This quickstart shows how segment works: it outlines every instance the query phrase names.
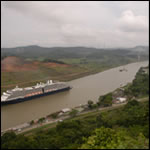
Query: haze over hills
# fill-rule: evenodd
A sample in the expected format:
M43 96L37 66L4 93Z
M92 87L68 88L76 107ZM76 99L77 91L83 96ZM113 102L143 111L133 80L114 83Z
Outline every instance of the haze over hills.
M137 46L133 48L115 48L117 49L111 48L101 49L96 48L82 47L53 47L47 48L49 47L43 47L35 45L30 45L32 46L27 46L11 48L1 48L1 58L5 56L11 56L13 55L28 58L35 57L33 58L42 57L52 58L56 59L69 57L70 58L76 58L87 57L89 58L94 55L96 57L104 55L116 54L117 55L132 54L136 54L137 50L138 52L142 52L141 55L147 55L149 47L147 46Z
M147 46L137 46L133 48L130 50L140 51L138 52L143 51L149 51L149 47Z
M141 51L148 50L149 48L149 46L140 45L134 46L136 47L126 48L121 47L111 48L100 48L90 47L82 46L68 47L44 47L37 45L29 45L27 46L12 47L10 48L1 48L2 51L5 51L3 50L7 51L12 50L10 49L17 51L17 50L21 51L29 49L35 50L38 49L43 49L47 50L48 49L50 50L55 49L59 49L57 48L61 49L65 49L63 48L68 49L69 47L69 49L74 48L81 49L79 48L84 49L92 49L90 50L95 49L103 50L101 49L109 50L113 50L120 49L124 50L122 49L135 50Z

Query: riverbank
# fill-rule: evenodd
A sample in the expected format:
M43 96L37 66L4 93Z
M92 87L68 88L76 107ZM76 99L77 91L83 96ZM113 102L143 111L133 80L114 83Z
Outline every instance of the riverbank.
M144 97L148 93L149 90L146 87L148 87L147 81L148 83L149 68L147 67L143 67L141 68L140 68L136 75L136 76L131 85L126 85L117 89L110 93L108 93L100 97L96 103L94 105L94 102L90 100L88 100L87 104L84 105L80 104L80 105L73 108L64 108L61 110L54 113L50 114L45 117L40 118L23 124L13 128L11 128L1 132L1 134L4 134L6 132L13 131L17 134L26 132L31 130L34 129L41 127L43 130L43 126L50 124L53 124L58 122L62 122L67 119L71 119L78 115L78 116L81 115L97 111L108 110L114 109L115 108L119 106L119 107L133 100L137 99L137 101L141 101L148 100L148 97ZM139 90L143 92L139 92L137 96L135 91L134 89L132 92L132 87L134 84L134 88L139 88L135 90ZM146 90L142 91L144 85ZM138 78L143 79L142 82ZM139 98L139 97L143 97L145 98ZM138 100L136 97L138 96ZM136 86L135 84L136 82Z
M127 64L136 62L135 60L124 63L120 62L113 65L112 64L102 63L98 62L100 61L96 61L94 62L89 60L84 64L82 64L80 58L79 60L77 59L75 64L74 65L74 61L70 60L68 62L67 58L65 61L69 64L65 66L63 65L53 64L37 61L30 62L31 65L33 69L31 70L27 70L27 68L25 65L28 65L29 61L28 64L26 61L16 57L15 59L11 60L14 63L16 60L20 62L20 64L24 62L25 63L26 62L24 65L26 69L18 70L15 68L19 66L9 66L12 64L7 64L3 59L5 65L4 70L1 70L1 81L2 79L1 88L1 93L13 88L17 85L20 87L26 87L35 85L38 82L44 82L48 80L52 80L63 81L68 82L66 81L71 81L75 79L79 79L79 78L98 73L102 72L106 70L110 69L123 65L127 65ZM14 70L8 71L10 70L5 70L5 66L7 68L11 68Z
M71 81L68 84L72 86L74 88L69 91L56 94L39 98L35 99L37 100L28 101L21 103L1 107L1 124L2 130L17 126L17 125L22 124L29 121L30 120L34 120L38 118L42 118L43 116L47 116L47 115L58 111L63 109L64 108L73 108L79 105L80 104L84 105L88 103L86 102L89 100L96 102L99 96L103 95L116 89L120 87L120 85L124 85L133 80L136 73L142 65L143 66L147 66L148 62L141 62L139 63L135 63L129 64L125 66L128 70L127 72L119 72L120 67L115 68L96 74L85 77Z
M124 103L114 104L112 106L100 108L92 109L84 109L82 108L87 108L87 105L82 106L78 106L74 108L70 109L70 111L69 112L74 109L78 110L79 109L81 110L73 117L70 116L68 112L63 114L59 116L56 119L52 118L54 119L47 117L43 117L43 121L42 122L38 122L38 120L42 120L40 119L42 118L34 120L36 122L34 123L28 122L23 125L18 126L13 128L8 129L4 131L1 131L1 136L5 133L10 131L14 131L17 134L22 134L26 136L27 136L39 131L44 131L50 128L52 128L56 126L59 122L62 122L66 120L71 120L84 119L86 117L99 114L101 112L109 111L111 110L120 108L124 106L128 102L122 102ZM149 97L146 97L138 99L139 102L144 102L149 100ZM24 125L26 124L27 126Z

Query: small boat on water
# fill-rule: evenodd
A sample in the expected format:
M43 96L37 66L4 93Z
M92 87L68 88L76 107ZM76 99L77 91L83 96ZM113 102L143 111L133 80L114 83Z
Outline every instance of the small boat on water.
M124 71L128 71L128 70L124 68L119 70L120 72Z

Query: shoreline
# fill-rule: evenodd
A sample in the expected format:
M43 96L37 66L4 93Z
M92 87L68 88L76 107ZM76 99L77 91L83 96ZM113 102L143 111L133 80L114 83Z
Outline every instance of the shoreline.
M80 103L77 104L77 105L72 108L77 107L78 107ZM144 62L149 62L147 61L141 61ZM80 102L84 105L85 103ZM119 65L118 67L114 67L116 68L120 67ZM133 63L137 63L139 62L135 62ZM20 123L23 124L25 122ZM132 63L131 63L129 64L134 64ZM126 65L128 65L127 63ZM112 67L111 69L113 69ZM108 70L110 70L109 68ZM83 76L82 78L84 78ZM65 108L64 106L63 108ZM140 63L141 63L141 62L140 61ZM107 71L107 70L106 69L106 71ZM101 73L101 72L100 71L100 73ZM90 76L90 75L89 74L89 76ZM75 80L76 80L76 79L75 78ZM118 86L118 88L119 88L119 87ZM50 112L50 114L51 114L51 113ZM38 118L39 118L39 117L38 116ZM27 119L27 121L28 121L28 120ZM5 129L4 128L4 130L5 130Z
M146 60L142 61L137 61L129 63L122 65L123 64L115 66L106 68L100 71L101 70L94 70L92 71L91 69L91 71L79 73L79 75L77 72L75 76L71 76L71 78L68 77L67 79L58 79L58 80L63 82L67 82L82 78L92 75L94 75L108 70L119 67L124 66L131 64L138 63L146 62L148 61L149 63L149 60ZM23 82L14 84L6 85L1 86L1 90L3 88L7 90L7 88L13 87L17 85L20 86L18 85L32 84L33 82L33 86L35 82L40 82L44 81L43 82L47 80L48 79L50 79L50 77L45 77L44 79L34 80L36 81Z
M127 102L124 102L116 104L115 103L111 106L95 108L95 109L84 110L80 112L74 117L72 117L68 114L67 113L57 117L57 118L49 120L48 116L42 118L46 118L44 122L39 122L35 123L32 125L30 125L31 120L30 122L27 122L23 124L21 124L17 126L3 130L1 130L1 136L5 133L13 131L14 132L17 134L22 134L30 132L32 132L32 130L36 130L40 128L44 128L46 125L49 126L54 125L52 124L57 124L59 122L66 121L64 120L71 119L82 116L82 115L86 115L90 113L94 113L98 111L98 112L101 111L105 111L115 109L124 105L128 103ZM149 100L149 97L148 96L138 99L138 101L145 101ZM70 108L71 110L84 107L88 105L86 103L85 105L77 106L73 108ZM39 119L35 119L34 121L40 120L41 118L37 118ZM28 125L25 127L23 126Z

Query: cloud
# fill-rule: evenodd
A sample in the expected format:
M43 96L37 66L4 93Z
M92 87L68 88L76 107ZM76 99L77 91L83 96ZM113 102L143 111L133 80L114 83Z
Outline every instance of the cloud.
M143 32L148 31L148 18L145 16L138 15L136 16L131 10L127 10L123 12L121 17L118 22L119 26L122 31L129 32Z
M7 10L11 10L16 12L14 13L22 14L24 16L32 17L32 19L39 21L41 21L58 24L64 20L55 13L55 8L50 5L49 7L49 3L37 1L38 2L32 1L6 1L3 5Z
M148 8L147 3L143 2L114 2L86 1L88 2L80 1L8 1L4 1L1 6L2 10L1 19L2 17L1 32L2 46L7 47L35 44L43 46L83 46L100 47L104 47L104 45L111 47L120 46L133 46L139 44L143 45L148 43L148 22L147 15L148 17L147 8ZM134 41L132 40L134 37Z

